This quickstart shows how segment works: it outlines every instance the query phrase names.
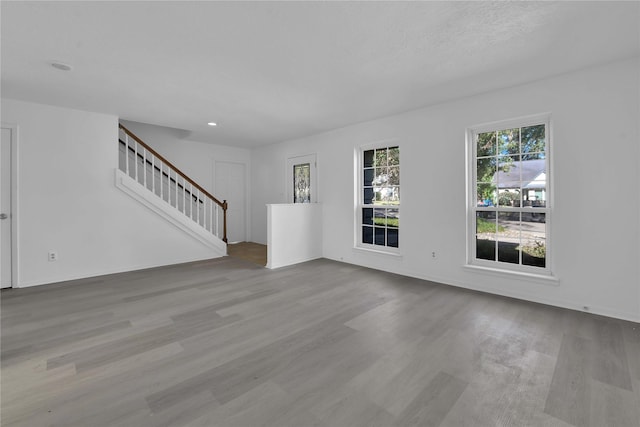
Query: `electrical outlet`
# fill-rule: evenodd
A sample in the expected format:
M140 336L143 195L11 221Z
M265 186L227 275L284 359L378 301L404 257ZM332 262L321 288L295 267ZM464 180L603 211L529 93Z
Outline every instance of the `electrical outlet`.
M432 253L432 258L435 259L436 257L436 253L434 250Z
M48 254L48 260L49 262L53 262L58 260L58 256L57 252L54 251L50 251Z

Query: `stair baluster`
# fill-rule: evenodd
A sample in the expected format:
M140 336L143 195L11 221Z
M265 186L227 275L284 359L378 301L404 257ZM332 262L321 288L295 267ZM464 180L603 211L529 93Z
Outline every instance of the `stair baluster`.
M120 134L119 143L123 150L119 167L125 173L164 201L178 210L190 219L227 243L227 213L228 205L226 200L220 201L208 192L131 132L120 123L119 128ZM222 236L219 232L219 215L222 211ZM147 177L148 173L150 182L149 184ZM159 194L155 191L159 187ZM180 198L183 203L180 207ZM156 178L159 182L156 186ZM144 174L141 178L140 173Z

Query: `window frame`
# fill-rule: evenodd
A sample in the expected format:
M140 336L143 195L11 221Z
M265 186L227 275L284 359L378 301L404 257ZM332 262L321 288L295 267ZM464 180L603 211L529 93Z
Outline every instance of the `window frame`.
M354 248L385 254L401 256L400 228L400 223L397 228L398 232L398 247L388 246L385 240L385 245L378 245L363 242L363 223L363 209L367 208L380 209L397 209L399 217L401 210L402 190L400 190L400 203L397 205L365 205L363 201L364 199L364 155L365 151L397 147L399 151L398 162L399 183L397 187L402 188L402 153L400 144L397 140L391 139L359 146L355 150L355 181L356 187L354 192L355 196L355 219Z
M552 213L554 205L553 198L554 193L553 188L554 175L552 160L552 122L550 113L543 113L534 115L499 121L473 126L467 129L466 135L467 215L466 239L467 251L467 266L483 268L499 272L518 273L536 276L553 277L552 248L553 239L552 226ZM545 128L545 207L526 207L521 204L517 207L505 207L500 205L487 207L477 205L477 150L476 135L488 132L497 132L503 130L526 127L544 124ZM520 212L543 213L545 217L545 267L522 265L522 255L520 254L518 264L495 260L480 259L476 257L476 212L495 212L496 217L499 217L499 212ZM498 197L496 192L496 202Z

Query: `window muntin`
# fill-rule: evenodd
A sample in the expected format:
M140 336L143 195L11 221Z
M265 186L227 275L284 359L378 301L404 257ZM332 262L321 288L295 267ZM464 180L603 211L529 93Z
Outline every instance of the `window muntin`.
M399 246L400 194L400 154L398 146L369 148L361 150L360 184L357 225L359 229L357 245L363 247L367 247L395 252Z
M473 178L470 187L470 214L469 229L470 264L513 270L550 274L548 251L549 241L548 228L550 212L548 179L549 175L549 132L548 117L544 116L520 123L470 130L471 148L470 174Z

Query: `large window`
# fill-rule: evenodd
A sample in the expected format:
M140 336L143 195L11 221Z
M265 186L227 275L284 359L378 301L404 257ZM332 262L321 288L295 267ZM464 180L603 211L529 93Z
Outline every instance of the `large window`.
M549 183L549 116L538 117L477 128L470 130L469 164L471 181L469 187L469 262L474 265L545 274L550 274L548 253L549 243L550 202Z
M360 150L359 184L358 221L358 246L384 250L391 252L397 252L399 244L400 196L400 154L398 146L368 148Z

